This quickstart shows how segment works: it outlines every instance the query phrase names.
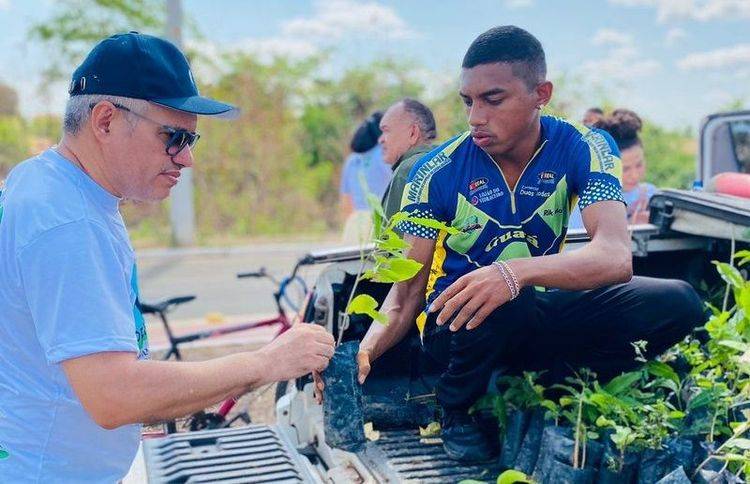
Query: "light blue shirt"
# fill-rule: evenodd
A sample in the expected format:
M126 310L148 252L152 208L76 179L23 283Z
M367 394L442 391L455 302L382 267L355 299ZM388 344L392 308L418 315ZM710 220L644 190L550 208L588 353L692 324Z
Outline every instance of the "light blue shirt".
M367 192L372 193L377 199L379 203L383 196L392 176L392 167L383 161L381 147L379 144L364 153L352 153L345 162L342 173L340 188L341 194L349 194L352 198L354 210L371 210L367 201Z
M148 358L148 343L142 316L135 306L137 291L134 256L119 210L119 199L106 191L77 167L53 150L49 150L18 165L10 174L0 200L0 407L0 446L5 457L0 460L0 482L116 482L126 474L138 448L141 425L129 425L107 431L96 424L82 406L68 382L61 365L64 360L105 351L131 352L134 358Z

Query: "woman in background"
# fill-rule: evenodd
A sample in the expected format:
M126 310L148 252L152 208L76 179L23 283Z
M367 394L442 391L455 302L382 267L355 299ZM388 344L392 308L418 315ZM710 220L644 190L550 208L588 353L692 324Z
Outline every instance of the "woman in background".
M644 182L646 163L642 141L639 135L643 124L641 119L635 112L625 109L618 109L594 123L593 127L607 131L614 139L621 153L622 167L622 183L623 197L627 205L628 224L638 224L647 223L649 218L648 202L656 190L654 185ZM583 228L580 210L576 206L569 220L569 228Z
M370 209L367 199L368 192L372 194L380 201L390 181L392 174L390 166L383 161L382 150L377 141L381 134L379 124L382 117L382 112L375 112L364 121L356 130L350 143L350 147L352 152L346 160L342 171L340 187L340 200L344 226L342 238L344 243L354 245L368 240L371 227L371 218Z

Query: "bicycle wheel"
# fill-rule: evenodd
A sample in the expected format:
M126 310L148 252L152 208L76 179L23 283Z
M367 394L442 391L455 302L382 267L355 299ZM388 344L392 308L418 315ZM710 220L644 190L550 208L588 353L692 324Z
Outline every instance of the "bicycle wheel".
M296 275L294 278L286 278L281 281L279 290L280 292L280 301L285 310L292 313L298 312L304 300L307 293L307 287L303 279Z

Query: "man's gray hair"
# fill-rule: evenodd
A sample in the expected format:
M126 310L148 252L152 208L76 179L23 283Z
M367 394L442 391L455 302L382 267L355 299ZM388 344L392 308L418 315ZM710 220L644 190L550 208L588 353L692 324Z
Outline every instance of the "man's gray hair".
M437 136L436 123L432 112L427 106L412 98L404 98L402 101L405 111L414 117L416 123L419 127L423 136L426 141L433 141Z
M148 109L149 101L119 96L94 94L92 95L79 95L70 97L66 105L64 117L64 132L72 135L76 135L89 119L92 110L91 106L103 101L108 101L112 103L123 107L133 112L142 113ZM133 126L137 123L137 118L127 111L126 115Z

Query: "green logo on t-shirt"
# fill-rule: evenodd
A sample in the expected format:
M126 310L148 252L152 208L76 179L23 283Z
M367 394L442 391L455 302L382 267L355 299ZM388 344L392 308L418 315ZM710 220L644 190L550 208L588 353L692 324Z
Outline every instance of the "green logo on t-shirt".
M8 458L10 454L0 445L0 460L3 460Z

